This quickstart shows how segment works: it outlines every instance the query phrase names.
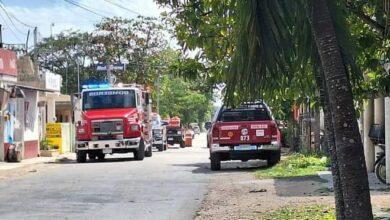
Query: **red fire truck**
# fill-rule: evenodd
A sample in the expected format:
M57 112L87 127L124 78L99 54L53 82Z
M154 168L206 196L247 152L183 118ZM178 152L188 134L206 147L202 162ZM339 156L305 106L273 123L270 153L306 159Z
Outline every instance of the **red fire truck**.
M169 145L179 144L181 148L184 148L185 147L184 138L184 131L182 127L181 126L181 122L179 117L174 117L169 119L168 125L166 129L167 129L167 141Z
M133 152L136 160L142 160L146 157L151 157L152 153L151 136L152 136L151 115L151 107L150 92L142 86L134 84L130 85L117 85L113 86L104 84L105 85L92 85L84 86L80 98L81 105L79 115L80 120L76 123L76 146L77 162L86 162L87 157L92 160L104 160L106 154L121 153L126 153Z

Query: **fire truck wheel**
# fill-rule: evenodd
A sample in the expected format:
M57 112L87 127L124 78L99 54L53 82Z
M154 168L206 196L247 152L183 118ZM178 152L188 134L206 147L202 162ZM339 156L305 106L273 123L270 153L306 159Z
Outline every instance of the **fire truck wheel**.
M87 154L86 153L82 151L78 151L76 155L76 159L78 163L85 163L86 161Z
M148 146L148 149L145 153L145 157L152 157L152 151L153 153L152 148L152 147L151 144L149 148Z
M211 170L213 171L217 171L221 169L221 163L220 156L218 154L214 153L213 152L210 156L210 160Z
M105 158L105 154L101 153L100 152L97 156L97 157L99 161L103 161Z
M139 149L138 150L134 152L134 156L135 160L143 160L145 156L145 146L143 140L141 140L139 147Z
M95 153L88 153L88 158L91 160L95 160L97 156Z

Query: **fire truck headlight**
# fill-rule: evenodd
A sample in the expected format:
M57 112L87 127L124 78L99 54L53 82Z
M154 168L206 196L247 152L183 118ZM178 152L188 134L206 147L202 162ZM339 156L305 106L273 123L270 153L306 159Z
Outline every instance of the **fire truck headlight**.
M79 128L78 131L79 134L85 134L85 129L83 128Z
M139 125L135 124L133 125L131 125L131 131L139 131Z

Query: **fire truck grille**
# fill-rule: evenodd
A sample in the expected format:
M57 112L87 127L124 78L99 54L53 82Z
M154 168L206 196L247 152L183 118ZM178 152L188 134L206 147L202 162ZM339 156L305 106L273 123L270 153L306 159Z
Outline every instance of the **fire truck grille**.
M123 133L123 121L121 120L111 120L109 121L98 121L92 122L93 133L96 134L107 135Z

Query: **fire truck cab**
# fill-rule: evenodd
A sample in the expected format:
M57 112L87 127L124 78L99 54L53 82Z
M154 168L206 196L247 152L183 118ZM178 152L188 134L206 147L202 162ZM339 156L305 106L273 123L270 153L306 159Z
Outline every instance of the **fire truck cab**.
M79 118L76 125L76 145L75 149L77 156L77 162L86 162L87 156L91 160L103 160L106 154L121 153L126 153L133 152L136 160L142 160L146 157L151 157L152 153L151 136L152 132L151 119L151 107L150 92L140 85L133 84L131 85L100 85L84 86L80 96L81 106Z

